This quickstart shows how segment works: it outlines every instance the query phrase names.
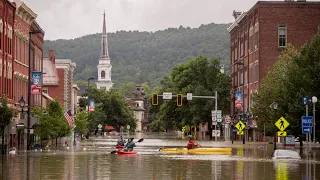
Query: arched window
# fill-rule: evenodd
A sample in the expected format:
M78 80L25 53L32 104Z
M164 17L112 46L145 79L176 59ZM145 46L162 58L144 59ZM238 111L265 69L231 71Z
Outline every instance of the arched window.
M105 71L101 71L101 79L105 79Z

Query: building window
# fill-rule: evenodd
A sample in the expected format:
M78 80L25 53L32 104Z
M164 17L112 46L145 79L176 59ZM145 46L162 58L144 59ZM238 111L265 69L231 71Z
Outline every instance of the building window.
M105 71L101 71L101 79L105 79Z
M42 92L46 94L48 94L48 89L44 88L46 89L42 89Z
M106 87L100 87L101 90L106 90Z
M249 30L249 52L252 52L253 50L253 27L251 26Z
M255 82L258 82L259 78L259 69L258 62L256 62L255 65Z
M251 84L253 81L253 66L252 62L249 66L249 83Z
M287 41L287 28L285 24L280 24L278 27L278 46L281 47L286 47Z
M259 48L258 47L258 43L259 37L258 33L259 29L259 24L257 21L255 24L255 49Z

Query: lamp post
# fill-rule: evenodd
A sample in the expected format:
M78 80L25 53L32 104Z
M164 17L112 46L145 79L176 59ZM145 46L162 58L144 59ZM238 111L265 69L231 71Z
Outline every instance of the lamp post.
M313 96L312 98L313 108L313 143L316 143L315 126L316 125L315 122L315 113L316 109L315 108L315 104L318 100L317 97Z
M245 80L244 67L244 62L240 62L238 59L234 64L238 65L242 65L242 82L243 80L242 85L242 117L244 122L245 122L244 118L245 118L244 98L244 80L245 82L244 78ZM243 144L245 144L245 129L244 131L243 140Z
M279 104L277 102L273 102L272 104L275 114L275 119L277 116L277 109ZM276 136L274 133L274 150L276 150Z
M29 32L29 49L28 68L28 97L27 101L28 105L28 110L27 127L27 150L30 150L30 140L31 142L30 135L30 123L31 113L30 109L31 103L31 38L33 34L43 33L42 32L42 31L38 29Z
M21 110L22 114L23 113L25 105L25 101L22 95L21 97L18 103L19 103Z

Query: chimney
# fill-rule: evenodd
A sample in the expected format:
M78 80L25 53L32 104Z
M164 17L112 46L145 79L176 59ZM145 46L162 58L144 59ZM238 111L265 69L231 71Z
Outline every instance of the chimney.
M48 54L49 58L52 62L54 64L55 64L55 60L54 51L53 50L49 50Z

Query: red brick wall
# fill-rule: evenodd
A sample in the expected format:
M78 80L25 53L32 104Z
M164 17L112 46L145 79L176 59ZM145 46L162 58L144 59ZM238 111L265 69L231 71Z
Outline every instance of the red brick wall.
M58 86L48 86L48 92L49 96L55 99L58 99L62 106L64 105L64 77L65 79L64 74L64 69L57 69L57 72L59 77L59 81Z
M307 3L294 2L286 4L280 7L274 8L277 3L263 4L259 6L260 14L260 19L259 17L260 25L260 52L260 81L266 76L269 67L273 65L283 49L278 47L278 25L282 23L287 25L287 41L291 44L298 48L311 40L313 36L317 33L318 25L320 25L320 3Z
M270 67L272 67L283 48L278 48L278 25L283 23L287 25L287 42L294 45L298 49L307 42L311 40L313 36L317 33L318 27L320 24L320 18L320 3L316 2L279 2L259 2L247 12L247 14L230 33L231 38L230 41L230 53L232 88L231 95L231 114L236 113L236 110L234 106L234 99L233 90L242 90L242 86L237 83L238 79L235 79L239 68L241 73L242 66L232 65L235 60L239 59L245 63L245 69L247 73L245 77L245 86L245 92L244 97L246 106L245 107L245 111L250 99L246 96L251 93L255 93L260 84L259 84L266 75ZM242 57L239 50L242 42L245 44L246 37L248 40L246 44L249 48L249 35L250 23L255 24L257 21L259 25L258 38L258 48L251 52L245 51ZM249 77L249 67L251 63L254 65L252 73L253 79L255 79L255 62L258 61L259 75L258 81L247 85ZM253 40L255 43L256 36L253 34ZM241 36L247 32L243 39ZM242 112L242 107L238 112Z

